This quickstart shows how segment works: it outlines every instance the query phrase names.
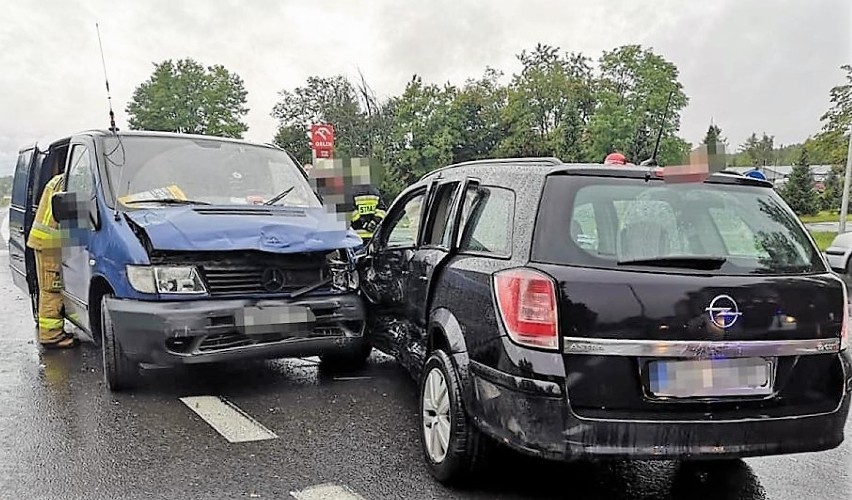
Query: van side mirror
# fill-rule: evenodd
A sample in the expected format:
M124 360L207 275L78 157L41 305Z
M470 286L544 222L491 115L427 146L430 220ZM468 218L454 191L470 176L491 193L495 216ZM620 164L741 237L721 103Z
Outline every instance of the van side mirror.
M98 229L100 226L100 218L96 199L86 200L78 200L76 192L58 192L53 195L51 199L51 206L54 219L59 222L67 229Z
M51 206L53 217L57 222L64 222L77 219L79 218L79 213L75 193L63 192L54 193L51 199Z

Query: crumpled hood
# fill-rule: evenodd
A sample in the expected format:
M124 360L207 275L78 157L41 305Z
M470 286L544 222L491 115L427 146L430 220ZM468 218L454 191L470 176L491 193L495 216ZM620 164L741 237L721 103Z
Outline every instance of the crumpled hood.
M189 251L255 250L278 253L294 253L358 247L362 242L361 238L334 215L321 208L264 207L252 206L246 207L183 206L129 211L126 216L145 231L155 250Z

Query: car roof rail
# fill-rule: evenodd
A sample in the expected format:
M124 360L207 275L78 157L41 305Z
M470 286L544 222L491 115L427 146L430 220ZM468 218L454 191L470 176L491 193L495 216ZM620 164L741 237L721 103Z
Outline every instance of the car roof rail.
M555 157L520 157L518 158L498 158L474 160L449 165L434 170L424 175L420 178L421 182L425 178L440 172L460 167L474 166L500 165L511 164L515 165L520 164L546 166L554 166L563 164L562 160Z

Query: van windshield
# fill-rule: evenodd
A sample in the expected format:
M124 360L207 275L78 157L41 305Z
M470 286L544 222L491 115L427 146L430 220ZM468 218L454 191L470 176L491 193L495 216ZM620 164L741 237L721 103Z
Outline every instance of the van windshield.
M646 182L642 179L611 179L570 176L554 176L548 179L539 210L533 245L533 259L540 262L623 269L643 268L663 272L668 268L725 274L791 274L823 272L827 271L815 247L800 226L794 215L773 190L759 187L702 183L667 184L661 181Z
M145 136L121 136L121 141L113 137L104 138L104 149L110 186L115 199L127 208L154 208L170 203L197 203L221 205L246 205L267 203L288 190L287 194L276 201L276 205L320 207L320 202L301 172L285 152L271 148L211 139Z

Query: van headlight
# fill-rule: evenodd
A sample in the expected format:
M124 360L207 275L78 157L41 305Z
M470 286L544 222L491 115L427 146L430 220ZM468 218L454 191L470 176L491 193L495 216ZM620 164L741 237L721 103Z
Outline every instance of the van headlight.
M197 269L193 266L137 266L127 265L127 271L128 281L134 289L142 293L181 294L199 294L207 291L201 279Z

